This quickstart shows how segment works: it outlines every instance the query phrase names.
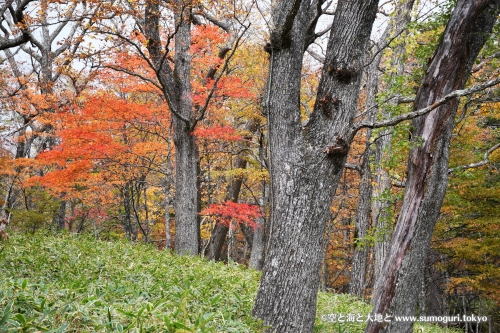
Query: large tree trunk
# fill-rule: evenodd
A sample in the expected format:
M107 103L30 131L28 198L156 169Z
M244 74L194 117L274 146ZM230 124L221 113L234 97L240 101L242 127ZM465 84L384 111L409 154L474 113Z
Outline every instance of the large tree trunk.
M199 234L199 220L198 216L199 208L199 199L198 195L199 183L199 161L198 148L195 142L194 136L190 135L190 130L183 121L174 117L174 141L176 149L175 198L174 202L175 216L175 252L182 254L189 254L194 255L198 254Z
M412 140L420 145L411 150L410 155L408 173L403 204L395 230L390 249L383 268L382 277L376 285L373 314L414 315L430 241L446 190L450 139L453 128L454 115L458 106L458 98L437 108L426 115L414 119L413 124ZM417 94L414 109L418 110L432 104L447 94L464 86L473 62L490 32L495 21L500 1L483 0L473 1L459 0L453 12L438 48L432 60ZM384 327L384 323L369 322L365 332L375 333L382 331L399 333L412 332L413 323L392 321ZM496 7L494 11L485 10L490 4Z
M299 103L301 74L303 54L310 37L309 25L317 7L316 1L296 1L277 1L273 8L273 27L270 44L271 51L270 68L264 107L267 114L269 128L271 193L271 215L267 233L266 254L262 276L253 313L271 327L273 332L312 332L315 318L323 236L333 197L344 166L351 138L345 136L353 122L358 100L364 56L379 1L370 0L340 1L337 7L333 24L315 107L307 124L301 124Z

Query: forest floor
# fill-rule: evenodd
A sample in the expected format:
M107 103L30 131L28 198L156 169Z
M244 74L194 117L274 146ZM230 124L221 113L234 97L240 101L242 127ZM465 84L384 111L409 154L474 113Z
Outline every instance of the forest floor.
M208 262L202 258L178 256L169 251L160 251L151 246L139 245L124 241L99 241L87 236L35 234L29 235L13 234L8 241L0 244L0 332L223 332L263 332L264 327L250 315L259 282L259 273L239 265ZM366 322L350 322L367 316L370 309L369 305L351 296L328 293L319 293L315 332L354 333L363 331ZM429 324L417 324L414 332L440 333L457 331ZM335 322L322 319L333 319L333 315L337 316Z

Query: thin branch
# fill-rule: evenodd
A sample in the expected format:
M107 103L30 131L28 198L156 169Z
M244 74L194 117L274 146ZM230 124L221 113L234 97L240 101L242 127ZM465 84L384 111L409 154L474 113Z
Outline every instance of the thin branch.
M498 143L492 147L485 153L482 161L465 165L463 165L451 168L448 169L448 174L450 174L456 171L468 169L475 168L486 165L490 162L489 159L489 155L490 155L496 150L500 148L500 143Z
M493 59L500 58L500 51L498 51L485 59L478 64L479 65L474 66L472 70L471 69L471 73L475 73L482 69L488 62L489 61Z
M346 163L345 166L346 169L355 170L353 171L361 172L361 169L359 164Z
M153 85L161 91L162 91L162 89L161 85L156 82L155 81L140 74L122 67L111 65L101 65L98 67L103 68L107 68L115 71L124 73L134 77L140 78L140 79Z
M230 32L231 30L231 25L226 22L223 22L208 14L206 12L196 11L197 12L193 12L192 15L196 15L200 16L204 18L213 24L217 26L227 32Z
M310 56L322 64L323 64L325 60L325 56L318 53L308 48L306 51Z
M426 114L456 98L469 95L483 90L487 88L491 87L500 83L500 77L497 77L482 84L478 84L463 90L456 90L448 94L431 105L416 111L390 119L379 122L367 121L362 121L358 122L351 127L350 135L353 137L361 128L372 128L370 129L394 126L406 120L409 120Z
M229 62L235 53L243 36L246 32L250 26L250 25L244 27L243 31L237 39L233 48L231 52L227 58L221 71L219 75L215 79L213 83L212 87L207 97L203 106L200 110L200 114L195 120L192 125L193 130L196 124L204 118L207 109L210 101L214 94L218 83L224 74L228 67Z

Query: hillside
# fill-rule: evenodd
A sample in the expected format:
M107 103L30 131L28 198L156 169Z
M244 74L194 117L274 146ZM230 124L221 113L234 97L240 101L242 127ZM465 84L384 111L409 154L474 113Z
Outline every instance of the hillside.
M243 332L262 332L264 327L250 316L258 284L259 274L242 266L208 262L201 258L177 256L167 251L159 251L151 246L136 245L126 242L101 242L88 237L39 235L25 236L14 234L9 241L0 245L0 332L7 332ZM322 314L367 314L370 306L347 295L323 294L319 296L316 332L362 332L364 323L326 323L320 320ZM446 330L433 326L416 327L415 332L446 332Z

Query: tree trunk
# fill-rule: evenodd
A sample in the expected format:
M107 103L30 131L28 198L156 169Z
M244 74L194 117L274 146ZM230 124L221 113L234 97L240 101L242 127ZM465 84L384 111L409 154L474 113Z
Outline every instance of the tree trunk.
M148 41L147 48L158 79L162 87L165 98L172 114L176 163L175 186L175 198L174 202L175 212L175 251L181 254L189 254L194 255L198 254L200 233L199 228L199 217L198 213L200 208L199 187L199 153L194 137L191 133L195 127L191 87L191 22L190 18L191 8L180 1L176 1L174 12L174 20L176 28L175 39L175 54L174 59L175 69L171 68L167 59L161 41L159 26L161 13L160 2L148 1L145 7L145 16L144 24L144 32Z
M367 244L363 244L363 238L366 236L370 226L372 190L372 175L370 165L370 161L373 155L373 151L371 139L372 135L371 129L367 129L365 150L363 160L360 169L361 178L358 196L358 204L356 214L355 234L354 239L355 243L349 285L349 293L363 298L365 293L367 269L367 259L369 248ZM366 78L367 94L366 107L369 108L376 103L375 98L378 92L379 76L378 69L383 52L379 52L372 61L366 72L367 80ZM373 121L377 108L374 108L373 112L369 113L368 118ZM385 42L385 38L386 32L380 41Z
M183 121L174 117L174 141L176 149L175 199L174 201L175 213L175 252L182 254L198 255L199 233L199 218L198 214L199 208L199 199L198 195L199 181L199 164L198 149L196 145L194 136L190 135L190 130Z
M413 120L412 142L419 145L410 151L408 174L403 204L395 230L390 249L383 268L382 277L376 285L373 314L414 315L430 241L446 190L450 139L454 123L454 116L459 103L457 98L425 115ZM487 38L496 19L500 1L496 0L469 1L459 0L453 12L438 48L431 62L418 92L414 106L415 111L431 104L449 93L464 86L470 71L472 64ZM413 323L392 321L388 323L369 322L365 333L373 333L381 331L403 333L412 332ZM485 10L489 4L495 5L495 11Z
M258 222L260 226L253 231L252 243L251 248L251 254L249 262L249 268L257 270L262 270L264 262L265 256L265 238L264 231L266 230L267 220L265 216L259 218ZM264 215L267 209L269 202L268 185L267 181L263 180L262 183L262 200L260 206Z
M373 174L375 179L373 192L378 194L371 199L372 223L376 237L374 248L373 280L375 285L379 278L388 250L392 233L392 218L389 210L394 204L386 198L391 190L392 184L388 173L383 165L383 161L387 158L390 153L392 144L393 128L387 128L379 130L378 135L375 141L375 150L373 158L373 163L374 169ZM401 77L404 73L404 61L406 50L405 38L407 34L405 31L411 20L411 13L415 0L401 0L396 10L394 20L388 28L391 35L400 35L397 44L394 48L390 66L396 70L389 83L390 87L395 85L394 78ZM382 108L382 118L388 118L392 115Z
M318 7L316 1L296 1L277 1L273 8L273 23L274 29L271 33L271 49L270 68L264 107L267 114L269 128L271 193L271 212L264 267L253 313L271 327L273 332L312 332L315 318L320 266L322 255L322 242L326 222L330 213L330 207L346 158L352 138L345 136L353 122L358 100L365 51L377 9L377 1L340 1L337 7L315 106L307 125L301 124L299 100L303 53L311 37L309 25Z
M173 117L174 141L176 149L176 177L175 184L176 188L175 207L176 230L175 237L175 249L177 253L195 255L199 253L199 242L200 234L198 213L200 209L199 194L199 157L198 148L195 142L195 138L191 133L193 129L189 124L177 117ZM193 116L193 106L191 97L191 56L190 52L191 42L191 22L189 18L191 12L190 8L179 9L180 13L175 13L175 19L178 26L175 38L175 73L178 79L178 94L177 98L179 114L190 120Z
M261 225L253 231L253 237L251 249L251 253L249 262L248 267L252 269L258 270L262 270L263 265L264 261L264 240L265 218L260 218L257 222Z
M66 217L66 213L67 201L65 200L61 200L60 203L58 211L54 214L53 218L53 222L56 226L58 230L64 230L65 226Z

